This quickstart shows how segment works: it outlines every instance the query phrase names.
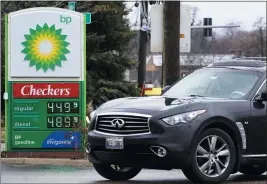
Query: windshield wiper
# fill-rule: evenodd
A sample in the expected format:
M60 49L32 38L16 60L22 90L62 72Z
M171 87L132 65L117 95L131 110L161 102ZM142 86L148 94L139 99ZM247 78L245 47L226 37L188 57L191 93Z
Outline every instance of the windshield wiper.
M198 95L190 95L190 97L204 97L206 96Z

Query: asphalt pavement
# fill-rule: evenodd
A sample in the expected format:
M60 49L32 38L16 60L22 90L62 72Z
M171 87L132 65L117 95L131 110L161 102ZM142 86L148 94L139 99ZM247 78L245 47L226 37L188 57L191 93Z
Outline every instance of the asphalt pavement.
M56 166L51 166L17 165L13 165L1 164L1 183L76 183L99 184L108 184L112 183L116 184L120 184L123 182L111 182L105 179L100 176L96 172L93 167L78 167ZM137 183L144 184L148 183L153 184L188 184L192 183L188 181L180 170L163 171L159 170L142 170L136 177L129 181L122 183L125 184ZM226 183L237 184L266 184L266 174L261 176L251 176L249 177L239 174L235 175L232 175Z

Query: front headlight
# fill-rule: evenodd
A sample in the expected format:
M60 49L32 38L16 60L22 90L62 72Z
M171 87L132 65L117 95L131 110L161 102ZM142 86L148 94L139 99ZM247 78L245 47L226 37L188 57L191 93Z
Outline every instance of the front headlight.
M198 111L194 111L180 114L164 118L162 120L166 123L170 125L175 125L181 123L187 123L191 122L194 118L201 114L205 113L207 111L205 110L196 110Z

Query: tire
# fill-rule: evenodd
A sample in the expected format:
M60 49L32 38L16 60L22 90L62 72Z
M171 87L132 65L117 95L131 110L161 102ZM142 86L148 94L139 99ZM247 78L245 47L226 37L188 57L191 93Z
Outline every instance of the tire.
M245 175L261 175L266 172L267 168L266 170L266 167L255 167L257 168L250 166L250 167L248 166L246 167L241 167L239 171L241 173Z
M220 183L226 180L229 176L233 170L236 162L236 152L233 140L231 138L227 133L219 129L213 128L206 130L197 137L196 141L192 147L191 151L189 155L188 163L186 165L182 170L185 176L190 180L195 183ZM217 137L216 145L212 152L207 145L211 145L206 137L208 137L211 143L211 140L216 140L212 137ZM198 144L208 152L202 152L202 157L199 157ZM205 171L210 168L209 173L205 173L200 170L200 167L207 168L203 170ZM220 166L221 171L219 175L219 170L217 166ZM225 167L222 166L221 163L224 164ZM218 175L211 175L216 173ZM223 148L221 147L226 144ZM202 167L205 165L207 167ZM216 150L218 151L216 154Z
M133 178L137 175L139 174L139 172L143 169L137 168L124 168L122 167L116 170L116 168L112 167L112 165L97 164L93 164L93 165L95 169L98 173L99 174L103 177L109 180L118 181L124 181L129 180ZM114 167L118 167L120 166L116 166Z

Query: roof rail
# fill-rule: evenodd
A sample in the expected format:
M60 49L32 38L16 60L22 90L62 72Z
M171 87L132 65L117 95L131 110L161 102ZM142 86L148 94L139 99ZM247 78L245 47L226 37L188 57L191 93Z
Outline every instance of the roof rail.
M256 67L254 68L262 67L266 67L266 62L261 61L257 60L247 60L236 59L232 60L221 60L210 65L208 67L224 66L241 67Z
M259 60L266 61L267 59L266 57L241 57L239 58L235 58L235 60Z

